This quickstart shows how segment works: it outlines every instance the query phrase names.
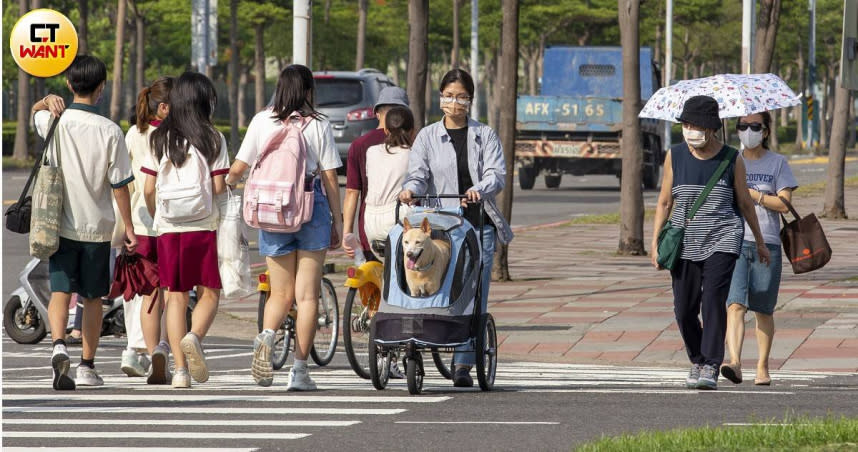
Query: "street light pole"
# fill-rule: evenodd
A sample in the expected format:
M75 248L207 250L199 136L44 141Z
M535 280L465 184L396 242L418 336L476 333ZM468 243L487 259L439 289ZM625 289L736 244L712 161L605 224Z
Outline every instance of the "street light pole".
M673 0L667 0L666 11L665 44L664 86L666 87L670 85L672 72L672 48L673 26ZM664 148L665 152L671 148L671 138L670 134L671 128L671 124L669 121L665 121L664 126Z
M293 0L293 64L309 65L309 43L308 38L310 27L310 0Z
M480 117L479 98L479 68L478 64L479 56L478 38L479 16L478 0L471 0L471 54L470 71L475 84L474 97L473 95L471 110L471 117L478 121Z
M742 38L742 51L741 72L745 74L749 74L753 72L754 51L755 19L755 0L743 0Z

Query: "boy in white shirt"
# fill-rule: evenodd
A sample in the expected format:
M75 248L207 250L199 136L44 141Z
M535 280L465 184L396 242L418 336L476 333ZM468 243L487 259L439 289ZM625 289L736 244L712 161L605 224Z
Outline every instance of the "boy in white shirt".
M137 245L130 214L130 195L127 185L134 180L122 130L115 123L99 115L94 107L105 87L106 67L98 58L79 54L65 73L68 87L74 95L73 103L67 107L62 97L50 94L36 103L32 108L34 129L42 138L46 135L53 118L62 115L48 150L52 163L56 165L56 152L62 152L64 193L63 212L60 221L60 248L49 259L51 293L48 314L53 342L52 364L54 390L73 390L77 386L100 386L104 382L94 369L95 354L99 342L102 320L101 297L108 295L111 281L109 269L110 247L115 221L112 199L114 198L125 225L126 247L132 253ZM70 361L64 341L68 315L68 307L72 292L78 293L84 301L81 363L77 368L75 381L68 376Z

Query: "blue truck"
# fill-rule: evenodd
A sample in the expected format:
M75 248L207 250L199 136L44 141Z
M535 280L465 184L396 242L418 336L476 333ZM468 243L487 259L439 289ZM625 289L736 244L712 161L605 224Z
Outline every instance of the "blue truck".
M621 177L622 107L623 88L622 65L622 51L620 47L576 47L556 46L545 49L540 96L519 96L517 102L516 146L515 151L520 187L526 190L532 189L538 175L543 172L546 188L557 188L560 184L562 175L612 174ZM664 160L663 143L663 127L657 120L641 119L643 158L642 180L645 188L656 188L659 182L660 168ZM652 49L645 47L640 52L641 100L643 104L659 87L659 73L652 61Z

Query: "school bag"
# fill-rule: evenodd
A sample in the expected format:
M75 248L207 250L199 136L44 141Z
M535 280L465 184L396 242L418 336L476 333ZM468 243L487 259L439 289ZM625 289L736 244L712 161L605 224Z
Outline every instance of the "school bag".
M212 214L213 197L212 182L208 163L204 156L193 147L189 147L186 160L181 167L175 166L165 154L161 159L156 184L156 203L157 215L162 219L174 224L186 223L207 218Z
M300 230L301 226L312 219L314 198L312 178L305 178L306 166L306 142L303 135L303 130L312 118L304 118L296 112L290 115L265 143L252 166L244 193L243 218L249 226L270 232L291 233Z

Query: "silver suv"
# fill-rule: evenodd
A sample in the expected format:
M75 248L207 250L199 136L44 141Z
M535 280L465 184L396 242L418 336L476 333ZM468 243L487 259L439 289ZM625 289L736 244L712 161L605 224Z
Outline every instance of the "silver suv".
M334 71L328 72L314 72L315 86L315 101L317 110L325 115L330 122L332 127L337 149L345 166L350 144L357 138L378 126L378 121L374 112L374 106L382 89L395 84L386 75L375 69L363 69L357 72Z

